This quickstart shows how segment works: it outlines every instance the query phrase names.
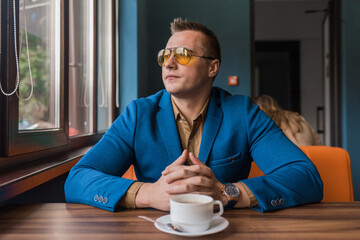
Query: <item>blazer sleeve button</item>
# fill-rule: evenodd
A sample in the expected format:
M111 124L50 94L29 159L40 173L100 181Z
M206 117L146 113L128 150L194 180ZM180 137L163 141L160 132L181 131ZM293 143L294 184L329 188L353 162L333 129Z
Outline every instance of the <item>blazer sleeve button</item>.
M94 201L97 202L99 201L99 196L97 195L94 196Z

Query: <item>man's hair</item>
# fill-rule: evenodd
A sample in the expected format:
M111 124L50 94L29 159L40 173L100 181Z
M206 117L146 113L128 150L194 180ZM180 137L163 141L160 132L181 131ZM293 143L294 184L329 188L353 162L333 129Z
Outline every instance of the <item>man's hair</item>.
M213 31L198 22L192 21L187 19L183 20L182 18L175 18L171 24L170 23L171 34L172 34L183 31L190 30L197 31L203 33L207 38L207 46L204 46L204 51L206 55L206 56L211 57L215 59L217 59L221 62L221 50L219 42L217 37Z

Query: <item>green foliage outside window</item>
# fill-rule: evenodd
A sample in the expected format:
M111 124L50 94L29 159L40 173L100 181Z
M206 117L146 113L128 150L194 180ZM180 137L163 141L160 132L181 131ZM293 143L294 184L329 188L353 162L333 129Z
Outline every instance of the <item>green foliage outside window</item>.
M45 51L45 43L34 34L28 33L29 51L32 75L34 88L32 97L28 101L20 100L19 103L19 129L25 129L41 120L41 121L49 122L49 111L50 92L49 94L50 86L50 62L49 51ZM29 70L27 53L24 30L21 34L23 39L21 49L19 65L20 71L20 77L19 96L26 99L29 95L31 90L31 83Z

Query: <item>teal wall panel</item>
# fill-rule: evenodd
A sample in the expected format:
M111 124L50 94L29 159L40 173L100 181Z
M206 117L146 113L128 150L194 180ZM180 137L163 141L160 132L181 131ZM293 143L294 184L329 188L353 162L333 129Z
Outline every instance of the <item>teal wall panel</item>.
M119 0L119 12L118 16L119 26L119 68L119 92L120 112L122 112L130 101L136 99L138 96L138 41L137 3L137 0Z
M343 147L348 151L351 158L353 182L354 186L355 200L360 201L360 143L359 139L360 133L360 93L360 67L359 69L360 60L360 1L356 0L343 0L341 3L341 53L342 87L342 110L343 116L342 120L343 124L342 128L343 132Z

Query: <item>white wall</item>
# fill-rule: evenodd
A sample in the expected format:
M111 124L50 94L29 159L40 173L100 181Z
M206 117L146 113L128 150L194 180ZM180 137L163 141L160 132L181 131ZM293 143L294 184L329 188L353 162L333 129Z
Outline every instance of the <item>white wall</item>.
M315 39L307 39L305 40L301 40L300 61L301 65L300 73L301 71L301 87L300 91L301 95L301 110L302 114L309 122L315 129L316 125L316 108L319 106L323 106L324 94L323 96L322 61L322 44L321 40Z
M255 0L255 41L272 41L295 40L300 41L300 77L301 85L300 89L301 103L301 113L309 122L316 129L316 108L323 105L323 97L322 60L322 22L325 14L323 12L310 14L305 14L305 10L324 10L327 6L327 0Z

